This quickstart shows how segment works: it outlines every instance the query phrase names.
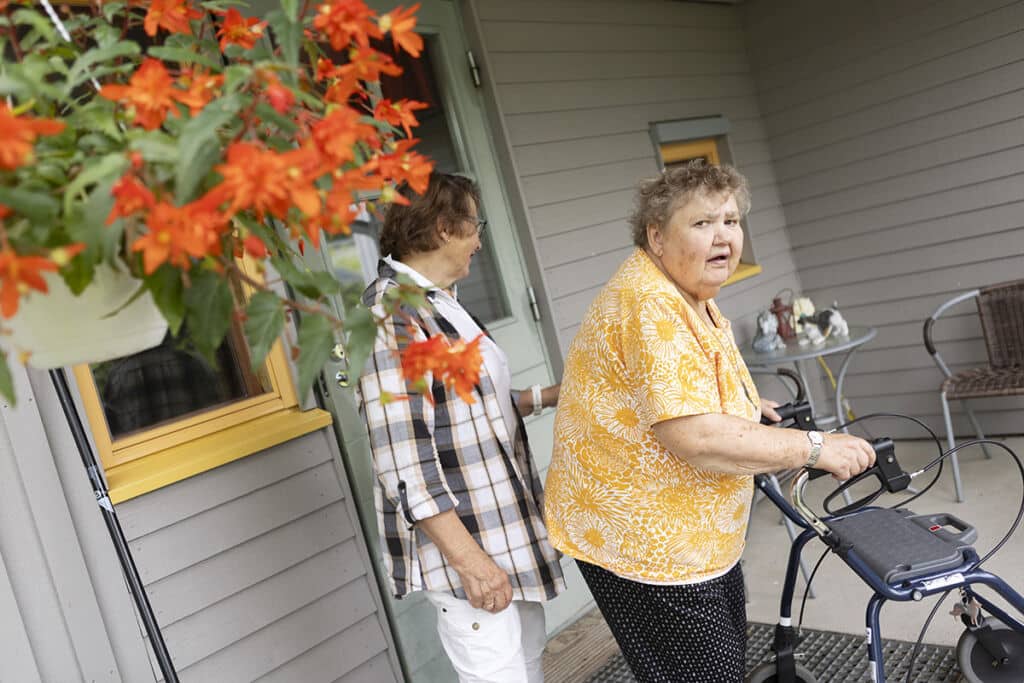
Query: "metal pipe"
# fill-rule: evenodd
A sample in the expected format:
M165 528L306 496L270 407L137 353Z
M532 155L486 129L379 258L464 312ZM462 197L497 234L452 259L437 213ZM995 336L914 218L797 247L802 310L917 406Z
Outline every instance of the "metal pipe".
M52 369L49 373L95 495L96 501L101 511L131 593L143 623L165 683L178 683L178 677L133 558L125 536L109 497L107 488L81 420L73 401L64 369Z

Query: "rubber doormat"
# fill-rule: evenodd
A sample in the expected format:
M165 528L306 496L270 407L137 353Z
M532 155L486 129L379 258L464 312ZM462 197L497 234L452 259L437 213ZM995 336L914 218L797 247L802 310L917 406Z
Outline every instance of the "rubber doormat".
M803 638L797 652L804 654L799 661L815 675L819 683L855 683L871 680L864 636L803 629ZM960 680L954 648L923 644L915 662L915 675L911 680L917 683L953 683ZM905 641L883 640L883 649L888 680L901 682L905 680L914 644ZM750 624L748 632L747 667L748 671L768 660L775 625ZM588 683L626 683L635 681L621 654L617 654L597 673L588 679Z

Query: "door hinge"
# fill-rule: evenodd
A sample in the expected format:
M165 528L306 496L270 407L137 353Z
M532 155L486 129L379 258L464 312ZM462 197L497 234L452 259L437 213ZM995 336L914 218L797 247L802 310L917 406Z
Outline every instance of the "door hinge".
M471 77L476 88L480 88L482 83L480 70L475 59L475 56L471 50L467 50L466 55L470 71Z
M534 319L537 323L541 321L541 314L533 286L528 286L527 291L531 312Z

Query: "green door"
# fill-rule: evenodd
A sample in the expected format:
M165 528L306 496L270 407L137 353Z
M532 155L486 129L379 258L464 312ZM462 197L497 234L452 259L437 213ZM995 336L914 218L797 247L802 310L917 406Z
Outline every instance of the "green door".
M407 70L396 82L384 83L384 96L410 98L428 103L430 108L416 113L422 124L413 134L422 140L418 149L435 160L438 170L463 173L477 180L482 190L481 214L490 222L469 277L459 284L459 298L485 325L510 358L514 388L554 382L539 323L534 319L523 254L505 197L483 110L483 103L469 67L466 44L455 3L447 0L426 0L418 13L418 26L425 40L425 52L418 61L399 60ZM324 382L346 466L370 548L378 549L373 497L373 476L366 431L359 417L351 384L343 362L330 362L325 369ZM436 636L434 608L419 595L395 601L383 590L403 666L410 681L434 682L456 680ZM330 267L347 283L343 297L358 297L368 281L376 275L376 220L366 213L351 236L333 239L322 252ZM539 468L545 472L550 459L553 416L549 413L527 421L529 436ZM383 11L391 7L384 2L371 2Z

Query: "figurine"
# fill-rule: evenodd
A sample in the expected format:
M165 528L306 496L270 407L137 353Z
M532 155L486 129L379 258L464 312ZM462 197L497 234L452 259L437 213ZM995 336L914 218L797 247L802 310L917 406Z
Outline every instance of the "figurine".
M792 317L795 322L794 326L795 332L799 335L805 332L805 330L809 323L806 319L815 314L815 307L812 301L807 297L795 297L792 306Z
M802 335L799 340L799 345L804 346L809 343L813 346L819 346L825 343L825 337L819 329L809 318L804 317L804 330Z
M817 314L817 322L818 326L826 336L830 335L845 338L849 336L849 328L847 323L838 310L838 306L837 302L833 302L832 307L824 309Z
M784 340L793 339L796 335L791 324L793 309L792 305L784 305L780 297L775 297L772 302L772 307L768 310L775 315L777 322L777 333Z
M753 340L752 346L755 351L761 353L767 353L785 347L785 342L778 333L778 322L771 310L762 310L757 317L757 323L758 331Z

